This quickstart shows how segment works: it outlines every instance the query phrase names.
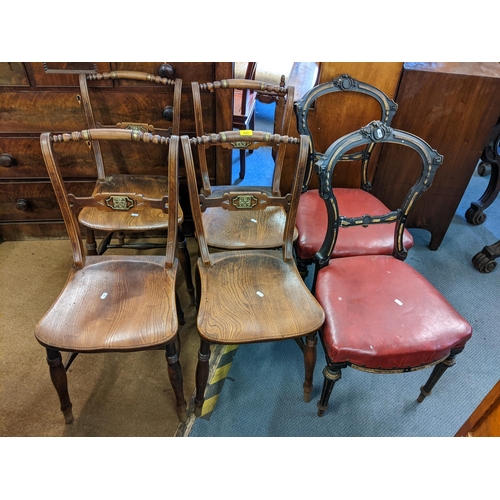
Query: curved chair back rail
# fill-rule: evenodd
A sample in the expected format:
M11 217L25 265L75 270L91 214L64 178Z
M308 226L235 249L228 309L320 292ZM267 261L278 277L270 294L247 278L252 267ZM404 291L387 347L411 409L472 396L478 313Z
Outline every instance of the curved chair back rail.
M404 226L411 210L418 199L431 185L436 171L443 161L443 156L433 149L422 139L410 133L392 128L379 121L374 121L361 129L346 135L334 142L316 164L320 182L319 193L326 205L329 223L327 232L323 243L316 257L322 266L328 262L334 248L340 226L344 227L395 222L395 237L394 256L403 259L407 256L403 243ZM332 182L335 165L344 157L347 152L360 146L369 146L378 143L392 143L412 148L419 154L422 161L422 168L418 178L406 196L400 209L375 216L366 216L347 218L339 214L337 202L333 192Z
M321 96L332 93L339 92L357 92L372 97L379 103L381 110L380 121L389 126L398 108L398 104L379 89L367 83L359 81L347 74L344 74L332 80L321 84L314 87L310 90L299 100L295 104L295 110L297 117L297 125L299 133L308 135L311 141L311 148L309 154L309 160L304 180L303 191L307 190L311 179L314 163L321 157L323 153L315 150L313 135L308 124L308 115L311 108ZM373 149L374 145L370 144L363 151L344 156L341 160L348 161L362 160L361 171L361 187L366 190L370 190L371 186L368 180L368 165L370 156Z

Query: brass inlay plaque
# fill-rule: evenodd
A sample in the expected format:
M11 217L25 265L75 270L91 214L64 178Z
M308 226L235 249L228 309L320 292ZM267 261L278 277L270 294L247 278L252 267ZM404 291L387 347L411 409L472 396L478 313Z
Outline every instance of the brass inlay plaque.
M257 198L251 195L238 195L232 199L232 203L236 208L241 209L250 209L257 205L258 201Z
M134 205L134 201L126 196L111 196L105 200L107 206L114 210L127 211L131 209Z

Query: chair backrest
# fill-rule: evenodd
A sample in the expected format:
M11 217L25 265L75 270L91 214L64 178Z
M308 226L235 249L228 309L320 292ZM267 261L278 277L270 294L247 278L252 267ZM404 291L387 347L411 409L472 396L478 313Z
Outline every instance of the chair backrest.
M85 255L77 215L83 207L92 207L106 211L130 211L131 214L147 207L159 209L168 215L168 228L166 255L166 267L170 267L174 264L175 254L178 213L178 161L179 137L174 135L167 137L156 135L135 130L115 129L91 129L78 132L59 134L54 134L47 132L41 134L40 139L42 154L66 227L71 242L75 267L80 268L85 265ZM63 148L65 143L83 141L109 141L132 141L141 142L144 147L154 147L158 145L168 146L168 165L165 169L169 182L169 190L162 199L150 199L145 197L140 193L117 193L109 192L96 194L86 197L77 197L67 192L57 161L57 156L54 151L54 144L58 144L56 149Z
M255 80L228 79L219 81L204 83L192 82L192 88L194 112L196 131L198 137L215 132L204 130L201 97L200 91L204 91L215 92L219 90L250 90L257 93L257 97L262 96L269 97L276 101L276 116L280 116L279 123L275 123L275 132L280 135L287 135L293 114L294 92L295 92L293 87L278 86ZM279 148L274 169L272 185L273 194L279 194L279 189L284 158L284 150ZM203 192L210 195L211 189L206 159L205 155L201 153L202 149L200 145L200 169L202 174ZM272 146L276 149L276 144L274 142Z
M270 206L279 206L283 207L287 215L283 236L283 257L285 261L293 260L293 234L301 186L307 160L308 146L308 139L305 135L297 138L257 131L247 136L242 137L239 131L229 131L192 138L182 136L181 141L185 162L192 213L203 265L210 266L210 257L201 213L210 207L218 207L222 210L262 210ZM245 141L245 148L254 149L264 146L277 145L280 151L286 149L287 145L298 145L299 151L297 158L294 180L290 192L284 195L272 193L268 190L253 186L234 188L230 186L219 195L209 196L199 192L192 152L194 148L204 150L210 147L220 147L232 149L239 149L241 141Z
M104 128L123 128L133 130L138 130L145 132L157 133L164 136L179 135L180 131L180 115L182 91L182 80L178 79L172 80L144 72L130 71L114 71L94 74L80 74L79 79L80 91L88 126L89 129ZM164 108L164 115L168 121L172 121L172 126L168 129L155 129L151 124L129 122L123 123L103 124L96 122L90 98L87 81L99 80L128 80L143 81L160 84L174 89L173 96L173 106ZM105 176L104 164L100 145L97 140L93 140L92 145L96 161L98 178L102 180Z
M401 260L406 258L407 252L403 244L403 234L407 217L421 194L431 186L437 168L442 164L443 156L433 149L422 139L410 133L389 127L380 121L372 121L368 125L337 140L332 144L316 163L319 177L319 195L325 202L328 215L328 227L323 244L315 257L319 267L326 265L333 251L340 227L365 226L372 224L391 223L395 222L394 247L393 256ZM339 213L338 205L333 192L332 179L335 166L344 156L348 151L361 146L371 145L378 143L391 143L411 148L419 154L422 164L420 174L406 196L401 207L384 214L364 214L358 217L352 217L348 218Z
M308 124L308 116L311 108L321 96L337 92L357 92L371 97L379 103L381 110L380 121L389 126L397 110L397 103L379 89L367 83L359 81L347 74L343 74L333 80L317 85L303 95L301 99L296 102L295 110L297 117L297 125L299 133L309 136L311 143L308 163L304 180L303 191L307 190L309 185L314 167L314 163L320 158L324 151L316 151L314 143L314 139ZM373 149L374 145L370 144L362 151L347 155L341 160L346 161L357 161L361 160L361 188L367 191L371 190L371 185L368 179L368 166L371 153ZM335 114L335 109L332 109L332 113Z

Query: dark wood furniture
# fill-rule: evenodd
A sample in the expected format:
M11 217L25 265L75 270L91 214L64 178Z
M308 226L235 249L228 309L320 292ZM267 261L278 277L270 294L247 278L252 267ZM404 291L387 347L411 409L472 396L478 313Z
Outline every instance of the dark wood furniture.
M63 134L41 133L40 142L43 156L61 211L72 247L73 263L67 282L54 303L35 328L35 337L46 349L50 375L60 400L62 410L67 425L73 422L72 404L68 392L66 372L77 353L116 352L127 352L151 349L164 349L168 365L168 373L175 396L179 420L185 422L187 418L181 369L175 344L178 337L178 323L175 287L178 263L175 257L175 246L178 215L178 135L168 138L139 131L92 129ZM79 197L67 192L57 160L73 142L94 141L134 141L145 149L162 149L166 155L168 146L168 193L162 193L161 198L148 198L141 193L105 192ZM116 211L131 213L144 209L160 209L170 221L165 255L119 255L87 256L80 235L80 227L77 217L78 212L89 207L108 213ZM64 365L61 351L72 353Z
M195 415L201 416L208 373L211 344L239 344L274 341L301 337L317 330L322 324L324 317L323 311L304 283L294 263L292 244L297 206L307 158L308 140L305 135L299 139L256 131L246 139L254 147L276 144L280 149L299 145L298 162L293 190L289 193L277 194L252 186L244 190L232 191L230 187L216 196L205 197L198 189L193 157L200 143L208 147L227 147L231 150L237 148L240 137L238 132L229 131L218 134L190 139L184 135L181 140L188 176L188 183L200 254L197 265L201 287L197 320L197 327L201 339L196 378ZM286 221L282 235L282 249L245 249L210 252L207 242L210 237L202 217L202 211L207 209L221 211L247 211L254 214L273 206L282 207L286 213ZM305 360L312 365L313 358L309 354Z
M180 78L183 83L181 109L180 132L196 136L191 91L191 81L210 81L232 77L234 65L230 62L206 62L48 63L2 63L0 65L0 200L0 233L5 240L64 237L66 233L59 208L42 159L39 142L40 133L45 131L66 132L88 128L80 93L78 71L102 73L115 70L139 71L172 79ZM89 81L95 120L104 124L130 121L149 124L160 130L171 125L164 117L173 105L173 91L146 81L122 81ZM61 158L60 166L68 188L76 195L87 195L91 193L96 180L95 165L92 156L81 154L88 150L86 143L75 143L68 148L66 157ZM231 96L227 94L216 95L209 92L202 92L201 98L204 117L208 128L216 130L226 130L232 127ZM147 153L138 164L136 155L127 156L112 150L108 167L112 173L141 173L154 170L158 163L158 152ZM226 150L213 153L208 160L209 175L214 183L230 184L231 174L231 159ZM188 232L192 226L184 166L181 161L179 169L180 183L180 202L186 218L184 229Z
M500 437L500 382L499 380L462 426L455 435L455 437Z
M315 280L312 286L315 295L325 312L325 321L320 331L320 338L325 351L327 364L323 372L324 382L318 408L318 416L324 415L334 385L341 377L342 370L349 366L371 373L400 373L413 371L428 367L434 367L426 383L421 387L418 402L422 402L448 367L453 365L455 356L462 351L472 332L472 328L430 282L404 261L407 255L403 237L405 223L420 195L431 186L435 174L444 158L417 136L387 126L380 122L373 122L367 126L335 141L318 162L320 185L319 190L328 212L328 225L323 243L315 258ZM386 149L407 149L419 160L420 169L414 173L413 183L400 207L386 213L365 214L357 217L346 217L339 210L332 184L333 170L344 155L372 143L383 143ZM331 259L340 227L347 231L356 230L359 225L367 226L394 222L394 250L392 255L360 255ZM306 387L312 387L312 373L306 372ZM313 344L316 338L314 334L309 336L308 343ZM309 400L310 389L303 397ZM406 165L401 163L401 169L406 169Z
M437 174L432 189L423 195L407 220L407 227L416 227L426 229L431 233L430 248L435 250L440 246L491 132L500 114L500 63L405 63L401 81L395 99L398 104L398 112L392 123L394 127L412 132L433 145L444 157L444 162ZM406 165L409 160L409 153L401 148L398 155L386 152L383 147L376 166L372 193L390 208L398 207L411 184L412 173L418 168L418 162L414 163L414 169L401 169L399 165Z

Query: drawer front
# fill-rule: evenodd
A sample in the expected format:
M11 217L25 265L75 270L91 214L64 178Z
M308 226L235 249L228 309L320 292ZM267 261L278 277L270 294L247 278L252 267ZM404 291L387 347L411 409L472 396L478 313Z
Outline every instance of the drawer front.
M28 221L51 220L61 220L62 218L54 191L50 182L18 183L14 182L10 183L0 183L0 222L5 221ZM69 192L79 196L89 196L92 192L95 183L94 181L66 183L66 187Z
M87 128L84 110L76 88L74 92L37 92L33 91L23 92L0 92L0 132L19 133L53 131L72 131Z
M0 62L0 86L28 86L29 88L30 83L23 63L19 62Z
M0 137L0 179L42 178L47 179L48 175L41 152L40 141L38 137L20 138ZM93 179L97 177L94 155L85 142L63 144L60 148L62 154L58 154L58 163L64 178L74 178L88 177ZM59 145L56 145L56 154Z

